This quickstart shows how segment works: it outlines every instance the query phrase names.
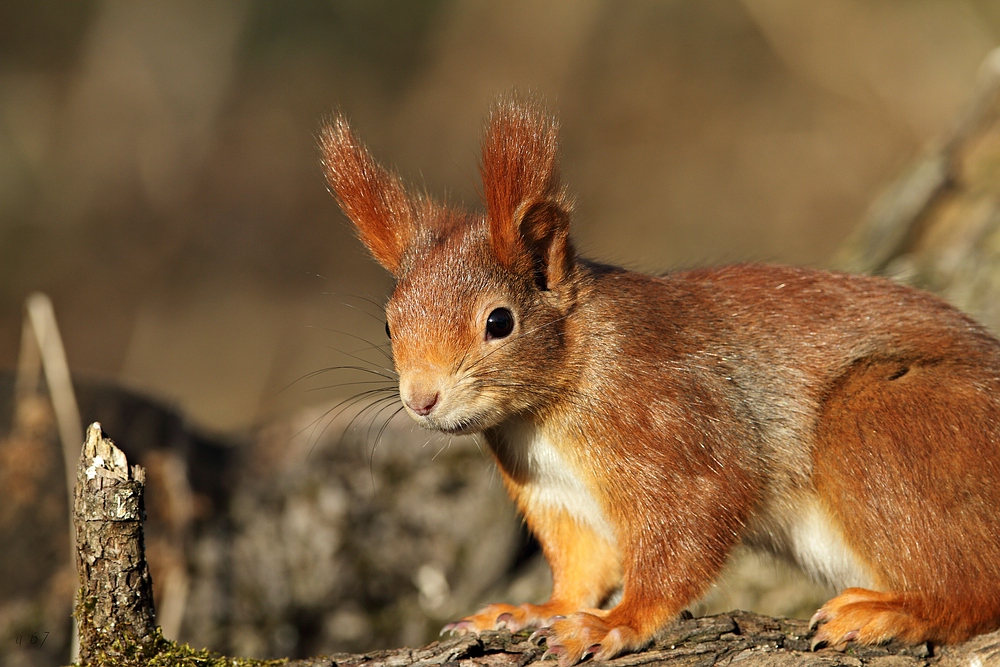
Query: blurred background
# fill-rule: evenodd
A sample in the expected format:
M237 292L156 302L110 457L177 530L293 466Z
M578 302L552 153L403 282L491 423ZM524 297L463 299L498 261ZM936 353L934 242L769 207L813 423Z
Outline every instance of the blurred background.
M355 330L380 340L381 326L340 305L342 294L383 298L391 284L360 247L323 186L314 140L322 120L335 107L345 112L379 157L433 194L477 207L477 151L482 119L494 95L512 87L539 92L561 116L563 175L579 202L574 231L580 247L591 256L648 270L747 259L822 265L859 219L873 195L950 122L969 93L980 60L1000 39L1000 4L992 0L849 1L735 0L632 2L585 0L538 2L339 0L168 2L9 0L0 4L0 367L15 365L24 297L39 289L53 297L73 373L107 378L170 400L203 425L220 430L245 428L281 408L318 398L280 389L305 373L332 364L328 341L315 327Z
M392 284L361 247L324 187L315 139L325 115L340 108L379 158L434 196L478 207L477 151L482 120L494 96L513 87L541 95L562 120L562 176L578 199L574 236L585 255L648 271L748 259L825 266L879 191L949 128L971 92L979 63L1000 40L1000 4L993 0L709 0L617 1L355 0L219 1L7 0L0 4L0 368L16 367L25 297L38 289L51 295L74 377L130 390L175 410L183 423L233 448L267 425L353 393L352 389L298 381L311 372L351 361L368 344L385 342L377 306ZM358 611L338 608L323 620L246 621L242 630L202 632L187 622L185 636L233 653L285 655L378 643ZM427 567L406 576L418 606L447 588L447 571ZM227 531L265 503L259 494L227 519ZM336 515L340 497L305 494ZM420 627L379 641L421 641ZM293 430L265 441L282 450L297 431ZM363 456L349 463L368 472ZM373 485L380 464L369 463ZM428 465L434 447L415 465Z

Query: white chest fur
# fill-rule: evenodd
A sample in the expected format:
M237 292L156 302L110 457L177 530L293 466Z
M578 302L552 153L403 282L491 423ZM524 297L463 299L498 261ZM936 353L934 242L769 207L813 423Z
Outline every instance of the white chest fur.
M523 480L524 500L531 506L556 508L564 510L613 544L615 540L614 533L602 509L580 474L547 435L530 422L515 419L501 427L502 446L507 450L503 454L518 471Z

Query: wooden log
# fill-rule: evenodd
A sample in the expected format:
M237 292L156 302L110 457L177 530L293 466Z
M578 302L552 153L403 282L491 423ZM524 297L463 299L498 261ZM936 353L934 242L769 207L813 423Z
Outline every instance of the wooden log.
M806 621L773 618L739 611L708 617L682 619L667 627L658 640L645 650L602 663L609 667L713 667L717 665L738 665L743 667L1000 667L1000 633L984 635L964 644L935 650L926 645L851 646L844 652L827 649L810 652L809 632ZM358 655L341 654L287 662L287 667L392 667L446 665L466 667L524 667L531 664L554 665L551 661L540 662L546 648L529 641L526 633L512 635L504 630L448 639L419 648L405 648Z

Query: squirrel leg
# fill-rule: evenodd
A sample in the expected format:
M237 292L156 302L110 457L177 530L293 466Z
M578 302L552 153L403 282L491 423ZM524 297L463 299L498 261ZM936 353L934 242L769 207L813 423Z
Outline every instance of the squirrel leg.
M548 632L547 641L549 651L559 657L559 667L569 667L589 656L598 661L608 660L627 652L640 649L649 644L658 630L678 615L686 605L699 596L717 576L725 560L727 550L717 547L713 550L706 545L721 538L707 529L689 544L679 545L659 537L647 537L642 543L656 547L643 552L637 552L625 571L624 594L619 604L609 611L583 610L554 622Z
M717 577L739 536L744 520L742 513L752 506L753 487L747 477L734 468L725 474L677 477L672 484L656 488L653 482L642 484L643 470L635 473L646 496L621 499L622 514L618 516L624 574L622 600L608 612L582 610L552 624L547 639L549 651L558 655L560 667L569 667L589 656L598 661L608 660L626 652L640 649L650 643L658 631L705 591ZM679 507L685 507L686 511L675 511Z
M514 632L529 627L547 627L557 618L600 605L621 582L621 570L617 551L607 539L591 527L576 520L563 509L544 509L531 512L526 517L529 525L541 544L543 552L552 570L553 590L550 600L541 604L491 604L472 615L445 626L442 631L462 634L504 627ZM603 613L593 608L594 613Z

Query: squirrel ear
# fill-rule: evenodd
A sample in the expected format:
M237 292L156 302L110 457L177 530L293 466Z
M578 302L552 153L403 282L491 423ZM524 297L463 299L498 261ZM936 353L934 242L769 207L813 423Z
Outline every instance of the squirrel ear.
M345 118L339 114L321 130L319 140L326 179L334 196L343 211L354 224L361 239L376 260L391 273L398 276L402 258L416 232L416 201L407 192L399 176L381 167L352 132Z
M571 269L574 257L569 238L570 200L560 185L556 158L558 143L558 126L555 119L534 102L508 96L498 100L491 111L483 141L483 152L480 170L483 183L488 225L493 249L501 263L511 266L528 256L532 263L541 289L552 289L565 279Z

